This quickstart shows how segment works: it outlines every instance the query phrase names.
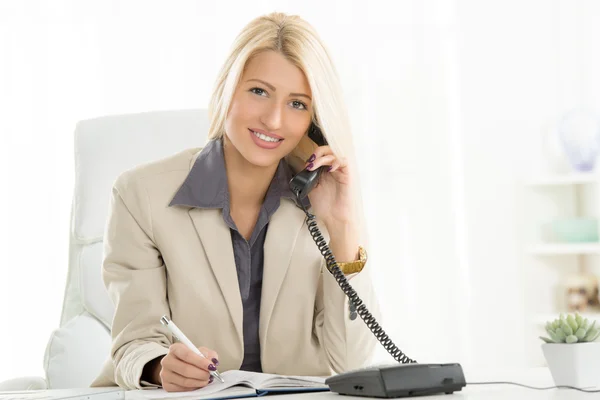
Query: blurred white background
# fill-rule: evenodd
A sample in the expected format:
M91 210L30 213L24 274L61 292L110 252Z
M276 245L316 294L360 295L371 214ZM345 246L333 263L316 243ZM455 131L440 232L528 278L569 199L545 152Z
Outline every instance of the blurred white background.
M254 17L274 10L300 15L314 25L332 52L345 91L359 154L372 247L369 253L384 314L383 327L406 354L423 362L455 361L473 367L536 366L541 353L529 310L537 296L531 288L548 280L543 271L531 275L523 250L525 223L520 180L544 167L539 143L545 125L573 107L586 107L600 113L600 1L546 0L282 1L55 1L1 0L0 5L0 315L0 380L25 375L43 375L43 354L50 333L58 327L67 269L69 221L73 183L73 131L77 120L112 114L206 107L216 74L239 30ZM378 360L386 360L384 349L379 349Z

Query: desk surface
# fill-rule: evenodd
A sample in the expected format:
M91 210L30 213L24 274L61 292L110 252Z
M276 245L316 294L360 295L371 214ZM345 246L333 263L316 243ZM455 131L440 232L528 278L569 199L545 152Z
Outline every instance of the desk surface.
M600 393L586 393L574 390L564 389L534 390L514 385L497 384L495 385L468 385L461 391L450 396L443 394L433 396L417 397L421 399L474 400L488 399L493 400L499 399L524 400L552 399L559 400L572 400L600 398ZM91 388L89 389L73 389L51 390L32 392L0 392L0 399L29 400L80 399L93 400L126 400L126 392L122 391L117 388ZM554 386L550 373L545 367L536 369L503 371L477 371L470 373L464 371L468 382L501 381L509 381L539 387L547 387ZM365 399L365 397L346 396L340 397L338 393L328 392L278 395L270 395L268 399L311 400L336 400Z

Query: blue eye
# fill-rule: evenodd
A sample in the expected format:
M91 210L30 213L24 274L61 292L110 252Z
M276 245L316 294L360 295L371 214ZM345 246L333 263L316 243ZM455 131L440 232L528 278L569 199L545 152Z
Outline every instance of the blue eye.
M255 94L260 95L261 95L260 93L256 93L255 90L265 93L266 93L264 89L257 87L253 87L255 88L251 88L250 91Z
M306 110L307 108L306 104L302 103L304 102L297 101L293 101L293 104L298 103L296 104L300 104L303 108L299 108L293 107L300 110Z
M307 110L307 108L306 104L300 101L296 100L292 101L293 106L291 106L295 109L300 110ZM265 90L259 87L254 87L250 89L249 90L249 91L259 96L264 97L267 93Z

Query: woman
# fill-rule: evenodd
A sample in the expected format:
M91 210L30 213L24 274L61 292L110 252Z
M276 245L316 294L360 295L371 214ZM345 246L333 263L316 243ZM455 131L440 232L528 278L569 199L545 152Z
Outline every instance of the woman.
M210 125L209 140L203 148L186 150L167 158L124 172L114 183L105 238L103 278L116 308L112 326L113 343L110 360L92 386L118 385L128 389L162 386L167 392L199 389L213 381L208 371L238 369L288 375L325 375L365 366L373 352L376 339L349 304L348 300L329 271L307 228L303 206L310 207L341 268L375 317L379 314L367 269L362 218L353 159L351 136L336 73L327 52L312 27L298 17L275 13L251 21L237 38L218 79L209 108ZM306 168L312 170L329 166L307 198L298 200L288 185L292 174ZM170 317L207 358L198 355L176 342L160 321L162 314ZM320 128L329 145L317 146L306 135L312 123Z

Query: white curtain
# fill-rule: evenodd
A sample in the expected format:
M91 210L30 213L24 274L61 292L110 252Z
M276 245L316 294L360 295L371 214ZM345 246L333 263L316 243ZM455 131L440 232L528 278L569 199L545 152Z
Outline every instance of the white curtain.
M404 2L396 11L380 12L383 19L366 27L375 45L363 48L362 100L353 109L361 109L360 149L369 149L359 157L365 167L368 219L371 224L373 264L384 313L383 326L394 341L410 357L422 362L467 361L470 356L468 320L469 288L468 270L465 258L462 188L462 173L459 90L456 39L456 16L453 2ZM380 347L377 358L382 362L392 361Z

